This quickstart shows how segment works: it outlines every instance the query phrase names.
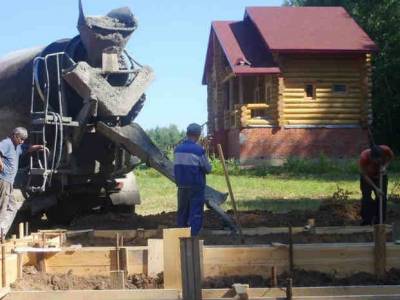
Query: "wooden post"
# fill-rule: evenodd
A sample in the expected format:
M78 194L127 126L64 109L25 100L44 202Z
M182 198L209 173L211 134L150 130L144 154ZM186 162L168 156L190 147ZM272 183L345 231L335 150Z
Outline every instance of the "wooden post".
M148 252L148 259L147 268L148 276L156 278L158 274L164 271L164 258L163 254L164 250L163 251L164 246L163 241L162 239L148 239L147 242L148 248L147 246Z
M220 158L223 168L228 189L232 203L232 205L236 222L239 232L239 236L242 244L244 244L244 240L240 223L239 219L235 200L230 180L227 169L223 152L221 144L218 144L217 146Z
M181 290L182 288L181 268L180 255L180 242L179 238L191 236L190 228L172 228L170 229L164 229L163 234L164 247L163 248L164 258L163 256L164 270L164 289L174 289Z
M19 253L17 255L17 279L21 279L23 276L23 260L22 255L23 254Z
M294 268L294 262L293 245L293 239L292 226L289 226L289 232L288 230L289 238L288 236L289 248L289 268L290 276L293 276Z
M116 235L115 260L116 262L116 270L111 270L110 273L110 280L111 288L114 289L124 289L125 287L125 270L121 270L120 247L120 237L118 232Z
M22 223L19 223L19 239L23 239L24 237L24 223L20 222Z
M6 252L5 241L4 232L2 228L1 231L1 250L2 260L1 258L2 264L2 287L5 288L7 284L6 275Z
M292 278L289 278L287 281L286 295L286 299L288 300L292 300L293 298L293 291L292 286L293 288L293 282Z
M277 287L278 283L277 276L277 271L276 266L272 266L271 271L271 287Z
M44 232L43 232L41 237L42 239L42 248L45 248L46 246L46 236Z
M386 233L385 229L386 229L384 224L376 224L374 227L374 238L375 246L374 250L375 268L375 273L378 278L382 278L385 274L386 268Z
M279 76L278 79L278 106L277 104L278 110L278 124L281 128L282 127L285 125L284 108L284 89L285 91L284 78L281 76Z
M120 256L119 249L120 251L119 244L119 233L117 233L116 236L116 247L115 251L116 255L116 261L117 271L120 271Z
M201 278L200 257L200 252L199 241L197 237L190 237L188 238L180 238L180 249L181 267L182 287L182 291L183 299L188 300L202 300L202 282Z
M29 236L29 222L25 222L25 236Z
M378 202L379 208L379 224L383 224L384 223L383 206L383 194L381 193L379 193L379 204ZM382 193L383 191L383 171L380 166L379 175L379 188Z

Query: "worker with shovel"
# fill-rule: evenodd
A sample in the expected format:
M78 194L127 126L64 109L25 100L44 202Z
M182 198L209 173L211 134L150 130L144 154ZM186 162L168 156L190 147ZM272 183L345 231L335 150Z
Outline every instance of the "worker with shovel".
M181 144L177 146L174 152L175 157L174 164L174 171L176 183L178 187L178 200L177 223L178 227L191 227L191 236L197 236L202 227L203 219L203 212L205 197L206 174L211 173L211 166L205 153L204 148L197 144L203 128L199 125L194 123L187 127L186 139Z
M381 145L371 144L370 148L361 152L359 163L361 175L360 178L360 188L362 193L361 208L362 225L382 224L385 222L386 212L387 193L388 179L386 171L387 167L394 157L392 150L387 145ZM372 190L375 194L375 202L372 198Z

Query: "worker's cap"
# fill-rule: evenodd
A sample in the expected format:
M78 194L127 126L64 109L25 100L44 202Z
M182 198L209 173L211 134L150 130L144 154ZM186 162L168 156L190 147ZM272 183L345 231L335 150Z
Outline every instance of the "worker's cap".
M383 154L383 150L380 146L373 144L370 148L371 158L373 159L377 159L381 158Z
M202 128L199 124L194 123L190 124L187 128L187 134L190 135L201 135L202 129Z

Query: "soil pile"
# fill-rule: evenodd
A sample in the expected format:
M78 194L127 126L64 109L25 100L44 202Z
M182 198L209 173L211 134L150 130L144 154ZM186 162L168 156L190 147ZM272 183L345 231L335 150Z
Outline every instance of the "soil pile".
M17 280L11 287L14 290L73 290L102 290L111 288L110 278L105 276L100 276L82 277L73 275L72 272L64 274L48 274L37 271L34 267L24 267L22 279ZM161 273L157 278L152 278L142 274L136 274L128 277L126 284L126 289L154 289L163 287L163 277Z

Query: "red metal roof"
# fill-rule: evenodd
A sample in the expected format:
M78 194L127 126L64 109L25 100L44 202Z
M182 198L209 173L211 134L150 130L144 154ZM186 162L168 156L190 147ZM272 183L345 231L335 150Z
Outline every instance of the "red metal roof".
M212 24L203 79L203 85L207 80L207 74L213 63L213 39L215 35L224 52L233 72L238 75L255 74L280 73L280 69L273 60L271 53L365 53L377 51L377 46L342 7L247 7L243 21L216 21ZM250 64L239 64L241 60Z
M203 80L204 85L206 82L206 77L207 70L211 67L213 54L212 44L213 32L222 48L232 70L235 75L258 75L272 73L280 73L280 69L274 61L270 52L267 48L260 35L250 22L240 21L214 21L212 25Z
M256 26L271 51L276 52L317 52L321 53L328 52L370 52L378 50L377 46L342 7L247 7L245 17L248 16Z

